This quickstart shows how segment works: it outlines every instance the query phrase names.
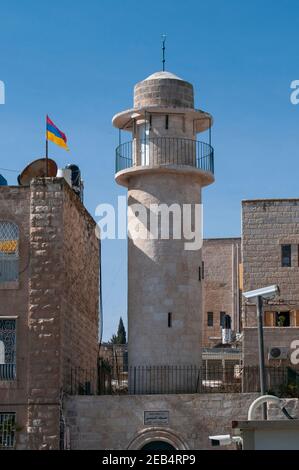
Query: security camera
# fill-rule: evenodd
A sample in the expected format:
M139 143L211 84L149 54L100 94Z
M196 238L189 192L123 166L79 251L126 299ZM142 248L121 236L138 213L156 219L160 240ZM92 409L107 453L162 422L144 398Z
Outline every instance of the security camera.
M221 435L209 436L209 438L211 441L211 445L214 446L222 446L229 445L232 443L232 439L230 435L229 434L227 435Z
M247 299L253 299L259 297L263 297L264 299L268 299L274 297L275 295L279 295L279 287L276 285L271 285L273 286L269 286L251 291L243 292L243 296Z
M211 441L211 445L214 446L224 446L229 445L233 443L235 443L239 445L242 445L242 438L239 436L232 436L228 434L226 435L221 435L209 436L209 438Z

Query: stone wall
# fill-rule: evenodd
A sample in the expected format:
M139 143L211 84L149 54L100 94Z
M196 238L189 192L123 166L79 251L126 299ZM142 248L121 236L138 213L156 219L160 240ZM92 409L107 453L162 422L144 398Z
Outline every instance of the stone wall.
M278 285L280 289L280 296L268 303L265 309L275 311L290 311L295 313L299 308L299 261L298 256L299 234L298 230L299 214L299 199L267 199L265 200L250 200L242 202L242 247L243 263L244 291L250 290L274 284ZM256 310L244 302L243 307L244 326L256 326ZM281 258L281 244L292 244L292 267L282 267Z
M2 285L0 282L0 316L16 317L17 327L17 353L16 366L17 376L15 381L0 381L0 412L17 412L16 420L18 425L21 430L18 434L18 448L26 448L28 436L26 431L28 410L27 403L28 352L28 312L29 292L28 288L29 280L29 273L30 251L29 247L30 191L29 187L0 186L0 220L5 221L9 221L17 224L19 228L19 279L16 283L8 285Z
M286 398L288 399L283 399L284 401L284 406L288 412L293 418L298 419L299 419L299 399L297 398ZM268 403L268 418L272 420L284 420L288 419L281 411L281 409L271 402L269 405Z
M299 328L292 328L264 327L264 337L265 359L265 364L268 366L277 366L284 365L295 366L290 361L291 352L295 349L291 349L291 343L295 340L299 341ZM243 331L243 356L244 366L259 365L258 346L258 335L257 328L251 327L246 327ZM283 360L268 360L268 354L271 347L286 347L289 353L287 359Z
M170 239L162 238L160 225L158 239L129 238L128 243L128 324L129 362L130 366L159 365L175 366L180 365L201 365L201 283L198 276L198 271L201 264L201 250L185 250L185 239L176 239L172 237L173 231L172 223L170 223ZM159 177L152 173L131 177L128 195L128 205L134 214L134 205L138 203L146 209L149 223L150 219L151 204L178 204L180 209L185 204L191 204L194 211L194 203L200 201L201 189L197 181L191 177L180 174L159 174ZM145 229L138 217L132 218L135 224L141 230Z
M149 106L168 106L187 108L193 108L194 106L193 86L189 83L180 79L169 78L165 78L162 71L160 78L158 73L154 74L154 79L150 77L136 84L134 88L134 107L137 108Z
M28 328L29 332L28 377L28 425L29 449L46 449L59 448L59 420L56 419L59 412L60 391L62 386L61 369L62 356L61 351L62 337L61 324L64 271L63 252L63 187L61 182L54 182L49 183L44 179L31 181L30 220L30 244L31 248L29 294Z
M0 315L17 316L17 380L9 382L0 381L0 411L15 411L18 428L16 448L21 449L59 449L60 428L61 391L70 389L70 372L73 367L95 369L98 355L99 253L99 242L95 234L95 223L78 198L64 180L59 178L45 179L33 179L30 187L0 187L0 219L15 221L20 227L20 270L19 283L15 286L1 289Z
M232 320L232 329L238 331L240 326L239 289L239 266L241 255L240 251L241 243L241 238L231 238L223 239L204 239L202 254L204 265L203 294L203 347L212 347L221 342L220 312L225 312L231 316ZM208 312L213 312L213 326L208 326Z
M71 449L109 449L113 450L140 449L146 442L154 440L165 440L178 449L212 449L208 437L210 435L231 433L231 420L237 420L246 419L249 406L258 394L213 394L193 395L135 395L123 396L75 396L64 398L64 411L66 422L70 429ZM168 423L162 425L144 425L144 411L169 411Z
M99 260L100 242L95 233L95 222L73 192L67 188L64 190L63 213L63 251L65 267L65 274L63 286L62 309L63 313L62 322L62 333L63 337L62 348L64 384L66 390L70 380L69 372L71 368L77 367L94 372L91 376L96 377L99 340L98 336L99 310Z

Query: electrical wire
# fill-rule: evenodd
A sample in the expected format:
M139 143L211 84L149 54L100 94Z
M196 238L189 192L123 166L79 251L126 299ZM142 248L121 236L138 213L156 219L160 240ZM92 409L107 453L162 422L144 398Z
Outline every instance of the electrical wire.
M0 168L0 171L4 171L11 172L19 173L19 171L17 170L4 168Z

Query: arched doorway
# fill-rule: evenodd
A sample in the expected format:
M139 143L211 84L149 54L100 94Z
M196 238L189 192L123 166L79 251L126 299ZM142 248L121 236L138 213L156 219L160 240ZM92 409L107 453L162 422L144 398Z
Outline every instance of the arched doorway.
M137 433L128 446L128 450L172 450L170 451L179 450L188 450L187 444L177 431L164 427L150 427L142 430Z
M174 446L173 446L169 443L164 441L160 441L156 440L158 441L153 441L148 443L143 446L140 450L147 451L153 451L151 450L160 451L172 451L176 450Z

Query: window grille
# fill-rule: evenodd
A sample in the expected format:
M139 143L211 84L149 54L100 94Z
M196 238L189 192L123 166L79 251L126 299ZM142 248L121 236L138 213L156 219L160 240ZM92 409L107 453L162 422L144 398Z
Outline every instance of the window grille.
M289 244L287 245L281 245L281 259L282 267L291 267L291 245Z
M16 377L16 320L6 319L0 319L0 380L14 380Z
M0 449L9 449L14 448L15 444L16 422L16 414L12 412L8 413L0 412Z

